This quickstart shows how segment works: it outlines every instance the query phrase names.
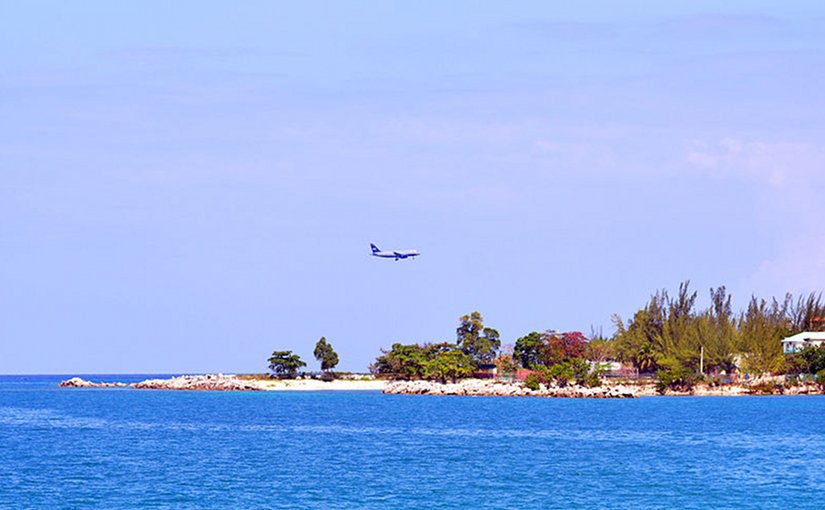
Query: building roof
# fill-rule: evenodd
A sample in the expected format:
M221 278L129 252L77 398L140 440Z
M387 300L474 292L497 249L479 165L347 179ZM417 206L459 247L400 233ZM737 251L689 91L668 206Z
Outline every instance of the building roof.
M781 342L802 342L814 340L815 341L825 341L825 331L823 332L804 332L784 338Z

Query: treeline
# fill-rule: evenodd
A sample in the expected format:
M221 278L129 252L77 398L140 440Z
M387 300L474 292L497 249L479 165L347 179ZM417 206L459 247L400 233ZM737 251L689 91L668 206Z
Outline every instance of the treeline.
M268 359L271 378L292 379L298 377L300 370L307 365L299 356L291 351L274 351ZM322 380L330 380L335 379L335 372L331 371L339 364L339 357L325 337L321 337L316 343L313 354L316 360L320 362L322 372L321 377Z
M370 367L370 372L379 377L408 380L416 379L439 380L443 382L472 376L479 368L494 361L501 347L498 330L484 326L482 314L475 311L470 314L460 317L456 335L456 343L446 342L422 344L393 344L390 350L382 350L382 353Z
M459 318L459 325L456 331L456 341L421 344L406 344L396 343L388 350L383 350L369 370L378 377L407 380L420 379L446 382L479 375L479 370L488 370L494 366L501 375L513 375L521 368L533 370L527 381L532 386L553 381L563 385L573 380L590 385L598 385L598 376L587 360L589 356L604 357L605 341L589 342L581 332L532 332L517 340L514 346L502 346L498 330L484 326L482 315L477 311Z
M677 296L671 296L664 290L656 292L645 305L626 322L614 315L616 331L609 345L610 356L620 361L631 364L642 372L655 372L666 378L689 377L702 369L706 373L730 373L735 369L752 374L792 372L795 368L794 356L784 356L781 340L785 337L811 329L825 314L825 306L819 293L795 298L788 293L783 300L768 300L752 297L744 311L734 312L731 303L731 297L723 286L710 290L710 305L704 309L696 309L697 292L689 290L689 281L680 285Z

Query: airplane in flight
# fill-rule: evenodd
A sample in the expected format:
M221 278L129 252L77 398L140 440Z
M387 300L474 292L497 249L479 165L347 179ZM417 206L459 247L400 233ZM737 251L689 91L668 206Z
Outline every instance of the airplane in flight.
M372 252L372 256L384 258L393 258L397 261L400 259L413 258L421 254L416 250L388 251L382 251L374 244L370 244Z

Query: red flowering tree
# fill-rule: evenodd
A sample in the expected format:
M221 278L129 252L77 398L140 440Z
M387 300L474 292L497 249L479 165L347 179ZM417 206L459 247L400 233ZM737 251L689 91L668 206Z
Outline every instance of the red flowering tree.
M579 331L569 332L560 333L549 332L545 334L544 359L544 364L549 366L577 359L584 359L587 346L587 338Z

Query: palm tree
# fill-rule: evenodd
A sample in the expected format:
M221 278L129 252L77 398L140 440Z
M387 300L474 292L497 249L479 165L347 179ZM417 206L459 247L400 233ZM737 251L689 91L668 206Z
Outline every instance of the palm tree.
M641 372L650 372L656 367L656 359L657 357L650 342L644 342L635 357L635 363Z

